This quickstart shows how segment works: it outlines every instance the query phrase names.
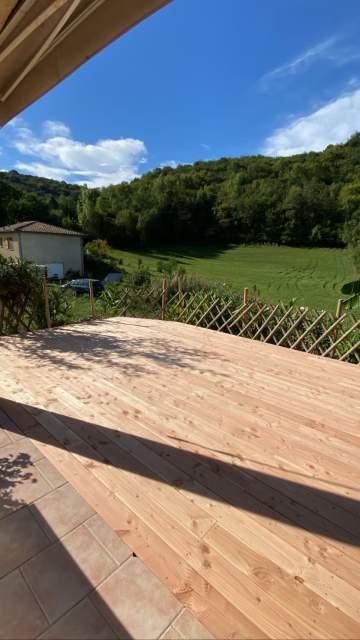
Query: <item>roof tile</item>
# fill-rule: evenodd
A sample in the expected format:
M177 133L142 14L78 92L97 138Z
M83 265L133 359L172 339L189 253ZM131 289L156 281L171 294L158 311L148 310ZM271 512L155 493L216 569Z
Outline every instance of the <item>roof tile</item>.
M0 233L6 233L18 231L22 232L31 233L42 233L60 235L83 236L84 234L73 230L60 227L42 222L36 221L24 221L9 225L0 227Z

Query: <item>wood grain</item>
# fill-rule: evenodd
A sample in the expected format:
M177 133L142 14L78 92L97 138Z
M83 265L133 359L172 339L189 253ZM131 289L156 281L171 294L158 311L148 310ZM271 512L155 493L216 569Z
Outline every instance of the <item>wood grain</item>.
M131 318L120 318L0 339L0 409L30 438L112 527L217 638L360 638L360 372L357 366L182 324Z

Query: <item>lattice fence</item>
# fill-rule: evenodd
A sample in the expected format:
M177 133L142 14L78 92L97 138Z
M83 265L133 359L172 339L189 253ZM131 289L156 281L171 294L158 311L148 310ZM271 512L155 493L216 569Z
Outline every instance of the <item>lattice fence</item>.
M8 299L0 296L0 335L7 335L25 331L44 326L44 324L38 316L37 310L30 299L25 296L19 297L14 300Z
M170 319L269 343L354 363L360 364L360 321L351 313L342 313L339 317L326 311L317 311L308 308L282 305L282 303L275 305L254 300L238 305L231 298L217 297L212 293L198 291L191 293L178 291L167 303L164 315L165 319Z

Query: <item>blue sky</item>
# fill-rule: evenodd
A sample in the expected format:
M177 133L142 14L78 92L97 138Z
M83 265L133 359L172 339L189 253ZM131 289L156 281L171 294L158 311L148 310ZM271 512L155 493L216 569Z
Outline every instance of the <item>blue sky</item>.
M360 129L360 0L175 0L104 50L0 131L0 169L16 168L24 172L98 186L130 179L157 166L248 154L288 155L312 149L319 150L332 143L345 141L353 132Z

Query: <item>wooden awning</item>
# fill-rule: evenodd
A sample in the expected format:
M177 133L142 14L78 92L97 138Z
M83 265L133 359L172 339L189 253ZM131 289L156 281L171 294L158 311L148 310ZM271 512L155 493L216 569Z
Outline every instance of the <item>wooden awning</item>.
M0 0L0 126L6 123L34 101L53 87L91 57L142 20L169 2L169 0Z

